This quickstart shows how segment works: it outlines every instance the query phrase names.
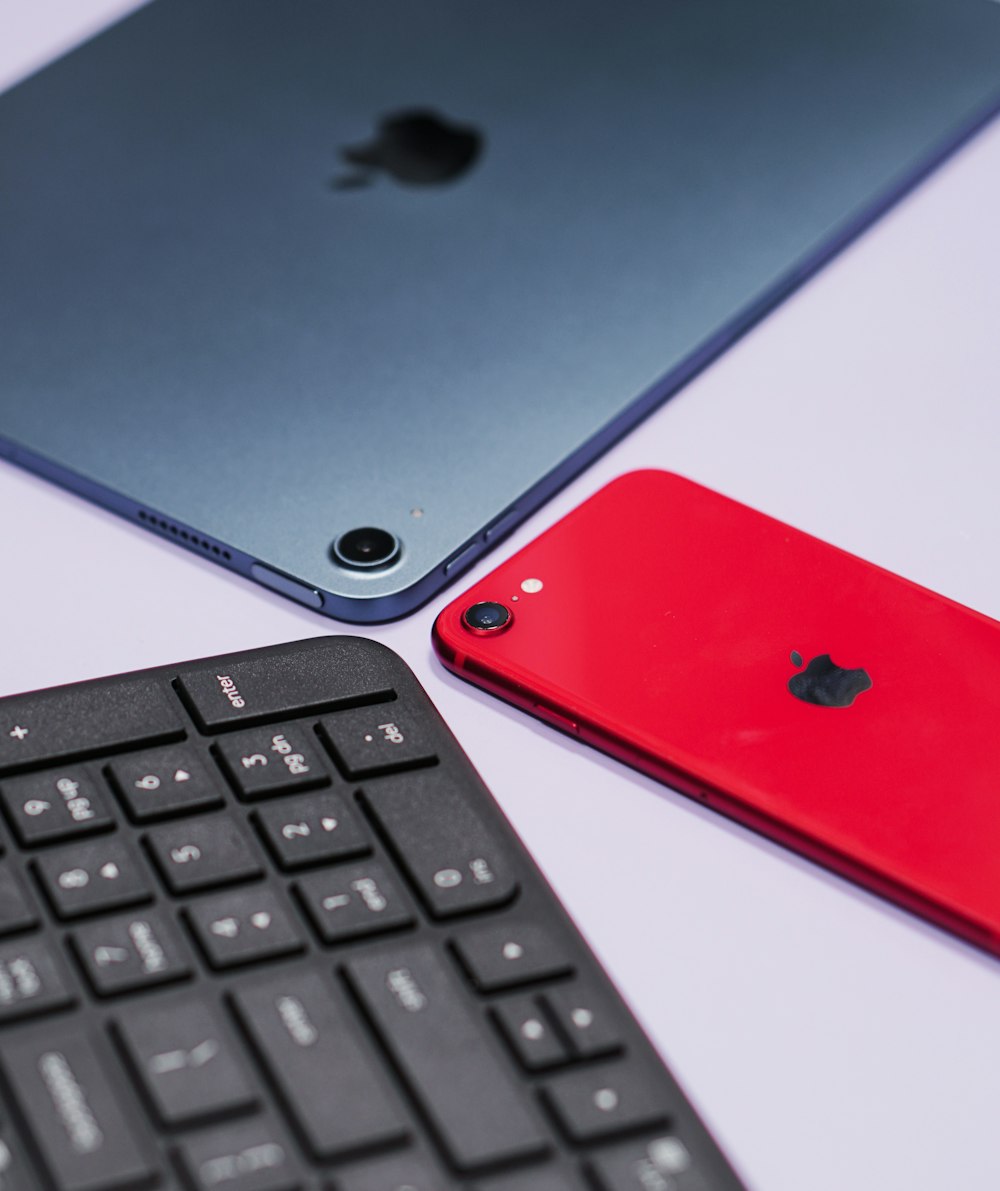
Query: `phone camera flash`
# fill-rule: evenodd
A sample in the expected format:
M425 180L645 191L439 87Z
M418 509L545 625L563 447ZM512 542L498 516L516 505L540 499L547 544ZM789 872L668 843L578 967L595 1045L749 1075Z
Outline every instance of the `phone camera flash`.
M534 594L539 592L543 589L543 585L542 581L536 578L526 578L520 585L521 590L526 594Z

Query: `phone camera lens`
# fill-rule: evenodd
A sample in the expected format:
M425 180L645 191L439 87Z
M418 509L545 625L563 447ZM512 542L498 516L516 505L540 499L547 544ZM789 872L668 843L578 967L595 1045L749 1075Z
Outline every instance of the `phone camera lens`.
M398 538L389 531L375 527L363 527L350 530L337 537L333 543L331 551L334 561L346 568L357 570L373 570L387 567L397 560L401 551L401 544Z
M506 629L512 621L512 611L504 605L496 602L484 601L475 604L466 609L463 615L463 624L469 630L475 633L487 633L499 631Z

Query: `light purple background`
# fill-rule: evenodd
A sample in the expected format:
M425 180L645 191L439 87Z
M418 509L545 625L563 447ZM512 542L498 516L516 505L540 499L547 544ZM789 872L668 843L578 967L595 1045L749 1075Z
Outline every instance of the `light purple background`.
M398 651L413 667L750 1187L758 1191L983 1191L1000 1185L1000 964L449 677L435 662L428 642L431 621L447 595L403 623L368 631ZM691 386L564 492L464 582L475 579L615 475L641 465L673 468L996 617L1000 615L1000 127L996 124ZM6 465L0 464L0 694L339 630L336 626ZM132 4L107 0L1 0L0 87L13 82ZM961 789L941 789L941 815L960 814Z

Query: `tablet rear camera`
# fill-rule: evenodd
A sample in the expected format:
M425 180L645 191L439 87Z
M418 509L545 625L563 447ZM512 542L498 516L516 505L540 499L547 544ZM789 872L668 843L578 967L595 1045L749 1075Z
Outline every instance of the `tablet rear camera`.
M471 605L464 611L462 619L464 627L473 633L482 634L501 631L507 628L511 624L513 617L511 610L501 603L486 601Z
M398 538L389 531L375 527L362 527L345 532L336 538L331 549L332 559L341 566L352 570L369 571L388 567L398 559L401 551L401 544Z

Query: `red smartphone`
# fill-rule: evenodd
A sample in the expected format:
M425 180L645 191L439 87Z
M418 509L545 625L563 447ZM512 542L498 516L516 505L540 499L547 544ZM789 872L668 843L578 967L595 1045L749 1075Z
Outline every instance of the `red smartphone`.
M456 674L995 953L1000 945L1000 623L675 474L652 470L630 473L608 485L455 601L437 619L433 634L440 658Z

